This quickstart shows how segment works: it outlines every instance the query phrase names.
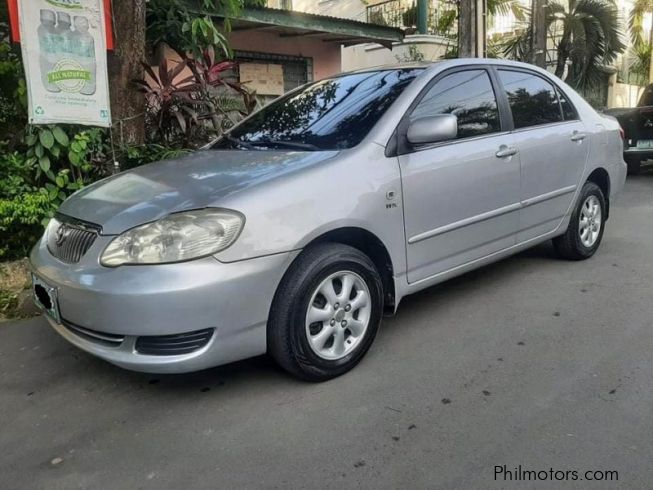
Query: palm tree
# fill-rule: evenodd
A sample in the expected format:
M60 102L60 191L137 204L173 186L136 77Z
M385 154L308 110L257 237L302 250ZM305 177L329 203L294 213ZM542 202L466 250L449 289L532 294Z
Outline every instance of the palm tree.
M648 43L644 41L643 25L644 15L648 13L653 13L653 0L635 0L629 16L629 28L633 45L632 50L634 50L636 58L640 58L639 63L633 67L641 71L644 67L641 62L642 55L647 56L646 54L648 51L648 60L649 70L648 75L642 78L642 81L653 81L653 66L650 62L650 52L653 41L653 27L649 33Z
M488 12L491 16L498 15L507 15L511 12L518 21L523 21L526 17L527 10L519 0L487 0L487 8Z
M629 50L626 57L626 62L628 73L628 83L634 82L638 85L646 85L649 81L650 68L652 45L646 42L642 42L632 46ZM632 74L634 79L630 78Z
M566 64L571 62L566 78L569 83L579 88L587 88L600 80L601 67L613 62L618 54L626 49L621 31L618 10L612 0L571 0L564 2L548 1L546 8L546 27L548 31L558 35L554 37L557 54L555 73L558 77L564 76ZM532 26L527 26L515 35L504 40L502 52L507 57L528 62L532 54L531 49Z
M643 29L643 23L645 14L653 12L653 0L636 0L634 3L629 16L628 23L631 36L634 45L636 46L644 42Z
M619 53L623 52L626 47L622 40L618 11L612 0L569 0L568 6L554 1L547 4L547 23L549 28L561 28L562 35L557 43L557 60L555 74L562 78L567 61L572 61L567 78L572 84L581 87L587 87L597 80L599 73L599 68L614 61Z

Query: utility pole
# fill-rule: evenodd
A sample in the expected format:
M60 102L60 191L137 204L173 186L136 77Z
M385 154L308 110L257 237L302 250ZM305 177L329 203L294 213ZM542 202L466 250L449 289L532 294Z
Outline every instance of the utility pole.
M458 56L462 58L465 57L486 57L486 31L487 19L486 14L487 10L486 5L486 0L461 0L459 4L458 43Z
M546 68L547 38L546 13L546 0L532 0L531 17L531 27L532 31L531 48L531 63L542 68Z
M419 34L428 34L428 28L429 0L417 0L417 29Z

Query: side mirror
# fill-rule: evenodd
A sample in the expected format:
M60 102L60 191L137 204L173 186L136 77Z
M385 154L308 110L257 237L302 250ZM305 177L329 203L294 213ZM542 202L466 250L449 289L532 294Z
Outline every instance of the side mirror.
M407 134L407 138L410 143L415 145L431 143L455 139L457 136L457 117L452 114L439 114L439 115L424 117L416 120L409 124Z

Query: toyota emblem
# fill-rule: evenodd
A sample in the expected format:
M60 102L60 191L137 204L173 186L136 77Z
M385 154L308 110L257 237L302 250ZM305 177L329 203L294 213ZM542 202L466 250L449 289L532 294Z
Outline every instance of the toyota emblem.
M65 242L67 239L70 232L70 229L64 224L62 224L58 229L56 233L56 238L55 242L58 247L62 246Z

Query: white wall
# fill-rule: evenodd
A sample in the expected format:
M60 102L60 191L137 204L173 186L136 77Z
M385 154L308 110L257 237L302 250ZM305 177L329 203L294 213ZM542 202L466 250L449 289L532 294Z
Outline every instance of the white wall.
M343 71L349 71L358 69L390 64L395 64L404 60L409 54L409 49L411 45L416 46L420 53L424 54L424 61L434 61L443 57L446 52L451 41L437 36L427 35L410 35L405 38L404 42L400 43L394 43L392 51L378 44L365 44L344 48L342 56L342 65Z
M620 108L635 107L645 87L620 83L614 83L610 88L608 96L608 108Z
M367 2L360 0L293 0L292 4L293 10L310 13L348 19L356 20L366 22L366 6L379 2Z

